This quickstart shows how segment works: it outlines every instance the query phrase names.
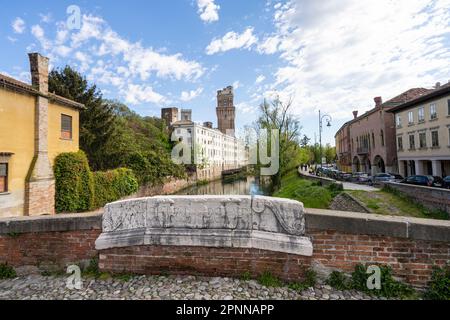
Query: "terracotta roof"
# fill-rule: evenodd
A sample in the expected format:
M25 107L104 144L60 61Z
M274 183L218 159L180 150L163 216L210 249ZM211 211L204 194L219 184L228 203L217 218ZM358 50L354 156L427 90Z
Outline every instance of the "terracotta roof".
M405 103L412 100L416 99L429 93L434 90L432 90L424 88L413 88L389 100L382 104L383 106L388 107L393 105L397 105Z
M57 95L52 93L44 94L33 87L29 84L19 81L15 79L2 74L0 74L0 87L5 87L11 89L16 90L33 95L38 96L46 97L52 102L58 103L64 105L74 108L79 109L84 109L85 107L84 105Z
M404 102L390 109L389 112L395 112L427 101L438 98L445 95L449 95L450 93L450 83L446 83L448 84L443 85L438 88L430 90L426 93L415 98Z

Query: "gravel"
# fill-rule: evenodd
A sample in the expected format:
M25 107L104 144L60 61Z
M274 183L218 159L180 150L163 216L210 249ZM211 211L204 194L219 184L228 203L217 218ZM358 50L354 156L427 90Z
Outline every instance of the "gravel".
M70 289L66 286L67 276L51 276L32 275L6 280L0 280L0 300L268 300L371 300L376 298L354 291L341 292L321 283L313 288L309 288L300 293L286 287L272 288L264 287L254 280L247 281L228 278L211 278L188 276L171 276L167 277L155 276L139 276L133 277L126 281L115 278L101 279L83 278L82 290Z

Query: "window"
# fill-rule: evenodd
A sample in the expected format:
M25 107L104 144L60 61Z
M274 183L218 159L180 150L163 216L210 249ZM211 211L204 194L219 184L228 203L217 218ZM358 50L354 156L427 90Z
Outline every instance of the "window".
M410 125L414 123L414 115L413 111L410 111L408 114L408 122Z
M375 136L373 132L372 134L372 145L374 149L375 147Z
M398 115L396 117L396 125L397 127L401 127L401 117L402 116Z
M425 148L427 147L426 138L426 133L424 132L420 133L419 134L419 142L420 148Z
M8 164L4 163L0 163L0 193L6 193L8 190Z
M401 136L397 138L398 144L398 148L399 150L403 150L403 139Z
M450 116L450 100L446 101L448 102L448 116Z
M72 117L67 115L63 115L65 114L61 115L61 138L64 139L68 140L72 139Z
M430 119L433 120L437 119L438 115L437 114L436 104L431 104L430 107Z
M410 150L414 150L415 148L415 136L413 135L409 135L409 148Z
M418 122L420 123L425 121L425 118L424 107L420 107L418 113Z
M381 130L381 144L384 148L385 145L384 132L385 131Z
M431 132L432 140L432 147L439 147L439 138L438 131L436 130Z

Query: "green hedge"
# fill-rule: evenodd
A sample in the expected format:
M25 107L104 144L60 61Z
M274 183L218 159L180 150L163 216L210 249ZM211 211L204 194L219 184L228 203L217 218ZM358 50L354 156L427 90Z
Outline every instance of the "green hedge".
M78 212L87 211L93 208L94 198L94 181L92 173L89 167L88 160L83 151L73 153L62 153L55 158L54 172L56 183L56 198L55 200L57 212Z
M91 172L86 155L81 151L74 153L64 153L59 155L55 160L54 168L56 183L56 211L60 213L63 212L82 212L96 209L102 207L106 204L132 194L138 190L138 182L132 170L123 168L113 170L105 172Z
M118 169L105 172L94 172L95 202L94 204L96 208L102 207L108 203L115 201L121 198L132 194L138 190L138 182L134 175L132 170L123 168Z

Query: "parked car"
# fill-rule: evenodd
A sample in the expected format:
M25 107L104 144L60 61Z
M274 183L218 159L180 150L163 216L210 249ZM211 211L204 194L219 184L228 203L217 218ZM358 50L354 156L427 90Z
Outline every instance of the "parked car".
M394 182L400 182L404 180L405 178L399 174L391 173L389 173L390 175L394 177Z
M382 182L394 182L395 178L395 177L389 174L385 173L380 173L370 177L368 182L370 186L371 185L375 185L378 184Z
M343 181L349 181L347 182L351 181L352 177L352 174L351 173L339 172L338 176L338 180Z
M407 178L402 181L402 183L414 185L424 186L433 187L443 187L444 183L443 179L439 177L428 176L422 175L415 175Z
M363 172L356 172L358 173L354 173L352 177L352 182L359 183L368 183L369 181L369 175L367 173Z
M443 179L444 183L443 187L447 189L450 189L450 176L448 176Z

